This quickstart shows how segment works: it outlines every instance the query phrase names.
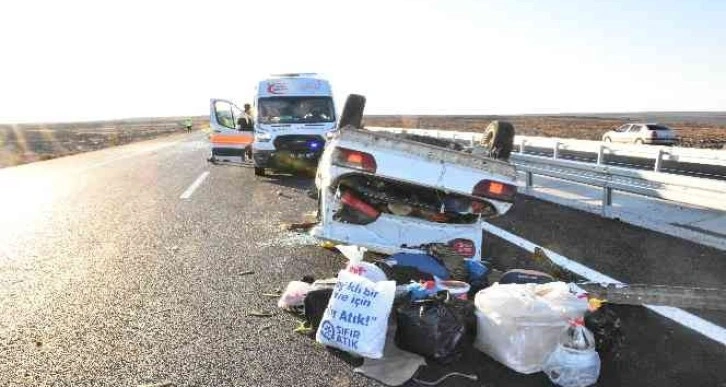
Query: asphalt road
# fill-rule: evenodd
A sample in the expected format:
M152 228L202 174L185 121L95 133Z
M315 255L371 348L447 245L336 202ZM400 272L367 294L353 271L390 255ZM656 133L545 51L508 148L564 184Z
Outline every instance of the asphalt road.
M714 165L707 165L678 162L663 160L661 167L661 172L721 180L726 180L726 167ZM653 170L655 165L655 161L651 159L647 159L612 155L605 155L604 164L628 168L648 170ZM565 150L560 150L558 157L563 159L577 161L593 163L597 162L597 153ZM545 148L533 147L527 146L525 153L539 156L552 157L554 151L550 148Z
M262 295L284 287L288 281L310 274L319 278L333 276L344 264L342 256L315 246L309 239L281 231L280 224L301 219L303 213L313 211L316 204L304 194L311 181L292 177L255 178L249 168L227 165L213 166L204 162L209 148L201 133L175 136L0 170L0 334L0 386L131 386L168 381L180 386L296 385L301 386L373 386L379 384L351 372L355 360L326 349L307 337L292 332L299 319L275 309L276 300ZM726 264L723 252L535 200L520 198L511 213L495 222L501 226L573 258L584 257L582 262L623 281L723 285ZM601 386L726 386L725 347L641 307L618 307L625 329L625 347L603 363ZM423 368L420 378L434 379L451 370L478 373L480 382L451 379L441 385L543 386L549 383L544 374L518 375L474 350L462 362L445 370L434 366ZM530 267L523 252L490 236L486 250L499 267ZM187 199L180 198L205 172L209 172ZM273 317L253 317L254 312L271 312Z

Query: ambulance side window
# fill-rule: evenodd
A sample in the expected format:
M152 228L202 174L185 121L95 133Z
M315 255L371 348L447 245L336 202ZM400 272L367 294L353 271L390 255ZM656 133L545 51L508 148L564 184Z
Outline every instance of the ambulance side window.
M232 111L232 105L224 101L215 101L215 112L217 120L219 124L228 128L235 129L236 127L234 117Z

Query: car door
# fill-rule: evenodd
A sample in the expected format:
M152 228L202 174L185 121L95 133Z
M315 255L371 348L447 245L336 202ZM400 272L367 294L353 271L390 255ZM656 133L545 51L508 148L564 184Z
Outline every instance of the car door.
M212 146L212 156L221 158L228 157L239 157L244 158L245 151L254 140L254 128L242 129L238 127L237 123L239 119L243 115L243 111L230 101L219 99L210 99L210 125L212 132L210 139Z
M630 128L627 133L627 137L625 138L625 142L630 143L635 143L640 138L642 143L641 133L642 127L644 126L635 124L630 127Z
M628 124L625 124L615 130L612 140L614 142L626 142L627 137L627 133L629 129L632 125Z

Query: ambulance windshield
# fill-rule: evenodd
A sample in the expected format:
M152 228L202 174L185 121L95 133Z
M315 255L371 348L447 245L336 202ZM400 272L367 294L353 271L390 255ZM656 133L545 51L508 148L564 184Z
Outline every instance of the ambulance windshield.
M334 122L335 118L335 113L332 98L328 96L322 97L315 97L306 96L302 97L278 97L260 98L258 106L258 115L259 123L263 124L290 123L311 123Z

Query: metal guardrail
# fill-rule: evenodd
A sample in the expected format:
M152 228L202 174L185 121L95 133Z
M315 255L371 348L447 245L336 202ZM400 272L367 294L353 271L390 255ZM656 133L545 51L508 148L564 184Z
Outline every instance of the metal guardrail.
M726 150L684 148L678 147L605 143L598 141L528 136L518 136L514 138L515 149L522 154L527 147L533 147L551 150L554 158L558 158L559 153L564 150L569 151L585 152L597 154L597 164L601 164L605 155L631 157L654 160L654 170L659 171L663 161L721 166L726 166ZM373 127L368 130L388 131L396 133L410 133L420 135L466 141L473 144L482 140L483 133L475 132L453 131L428 129L391 128Z
M726 165L726 151L689 149L673 147L614 145L593 141L517 136L514 141L519 147L519 153L512 153L511 160L520 171L525 173L525 184L527 188L533 187L533 175L546 176L602 188L602 213L606 214L606 208L612 205L612 191L616 190L644 196L668 200L726 211L726 181L704 178L678 175L658 172L662 161L667 160L713 165ZM376 131L387 131L397 133L410 133L419 135L467 141L474 145L481 140L482 133L415 129L391 128L377 128L366 128ZM602 163L604 153L633 157L655 158L655 170L651 171L612 166ZM558 152L563 149L598 153L597 163L591 163L559 159ZM539 147L553 147L553 157L545 157L521 153L527 145Z

